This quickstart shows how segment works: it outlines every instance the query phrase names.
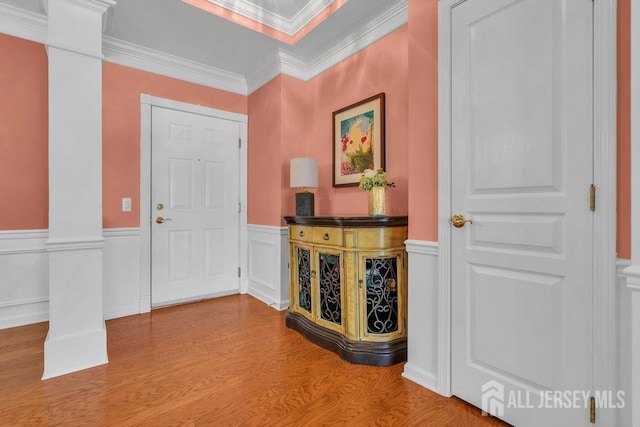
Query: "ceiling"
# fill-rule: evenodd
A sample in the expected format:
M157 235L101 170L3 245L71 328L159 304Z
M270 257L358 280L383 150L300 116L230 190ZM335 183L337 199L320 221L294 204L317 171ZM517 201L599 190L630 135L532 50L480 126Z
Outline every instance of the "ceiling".
M109 10L105 24L105 39L114 43L123 42L130 46L185 59L197 64L246 79L249 87L254 86L249 80L260 79L260 74L274 62L282 61L286 57L287 66L279 66L279 72L293 67L300 71L297 76L295 69L291 74L297 77L310 78L347 56L338 52L348 44L349 56L406 22L407 0L339 0L341 6L294 44L287 43L198 8L180 0L116 0L116 5ZM304 20L308 21L330 6L337 0L209 0L217 5L241 14L254 13L253 20L273 23L273 19L289 22ZM46 0L0 0L0 5L6 5L5 9L19 9L27 11L34 16L40 15L45 19ZM336 57L331 64L328 57Z

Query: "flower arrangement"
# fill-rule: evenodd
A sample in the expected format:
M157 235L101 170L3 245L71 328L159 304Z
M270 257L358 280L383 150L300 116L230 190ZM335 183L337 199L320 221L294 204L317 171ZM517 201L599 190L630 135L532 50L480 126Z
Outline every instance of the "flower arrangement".
M396 187L394 182L389 183L387 177L386 172L382 169L372 170L374 169L366 169L363 174L359 182L359 187L366 191L370 191L374 187Z

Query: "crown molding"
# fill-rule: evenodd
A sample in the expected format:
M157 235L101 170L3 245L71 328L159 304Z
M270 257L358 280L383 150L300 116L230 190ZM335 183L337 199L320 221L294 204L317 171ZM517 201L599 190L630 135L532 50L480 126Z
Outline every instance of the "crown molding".
M293 36L301 30L319 14L329 7L336 0L324 0L308 2L295 16L289 19L261 7L251 2L241 2L226 0L206 0L211 3L274 29L289 36Z
M279 75L284 74L302 80L308 80L308 69L305 60L291 53L284 49L279 48L274 54L266 59L247 79L248 93L252 93Z
M283 74L305 81L313 78L363 49L407 23L408 19L408 11L407 0L395 0L381 16L358 29L355 33L347 37L342 36L335 44L328 44L309 58L302 58L285 49L279 49L245 78L241 75L141 46L108 36L103 37L103 52L105 60L118 64L242 95L247 95L255 91L278 75ZM0 32L39 43L46 43L48 35L47 16L0 3ZM107 11L107 22L110 17Z
M311 59L307 61L308 73L308 80L315 77L391 33L408 22L408 4L407 0L400 0L394 2L379 16L375 20L368 22L358 30L355 34L337 39L335 43L328 44L326 49L322 50Z
M243 95L248 95L246 80L242 75L225 71L214 67L207 66L203 64L127 42L108 36L103 37L103 51L106 61L178 79Z
M13 36L24 39L40 43L45 43L48 35L48 22L46 16L0 3L0 32Z
M57 0L63 2L64 2L76 7L79 7L92 12L101 14L107 11L107 9L116 4L115 0Z
M247 77L247 82L249 93L254 92L279 74L284 74L304 81L308 81L399 28L408 22L408 5L407 0L397 0L392 3L383 14L376 19L359 28L355 33L348 37L339 37L336 43L328 43L323 49L319 49L312 59L301 58L282 48L277 51Z

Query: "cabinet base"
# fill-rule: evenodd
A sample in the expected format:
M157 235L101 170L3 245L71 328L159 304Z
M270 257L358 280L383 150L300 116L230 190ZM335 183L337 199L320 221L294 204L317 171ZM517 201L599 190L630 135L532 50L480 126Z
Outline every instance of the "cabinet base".
M287 311L285 316L286 326L297 331L310 341L320 346L337 354L343 359L352 363L379 366L388 366L405 361L407 358L407 339L403 338L388 342L372 342L352 341L337 332L320 327L303 316L299 314Z

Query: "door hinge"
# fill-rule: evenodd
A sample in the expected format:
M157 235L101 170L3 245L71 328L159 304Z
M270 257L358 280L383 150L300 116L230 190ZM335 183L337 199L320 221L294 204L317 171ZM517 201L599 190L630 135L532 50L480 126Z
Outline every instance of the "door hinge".
M241 275L241 267L238 267L238 276L240 279Z
M596 420L596 400L594 396L590 396L590 406L589 417L590 423L595 424Z
M595 185L591 184L589 192L589 207L591 211L595 211L596 197L596 190Z
M238 205L239 206L238 213L241 213L241 205L242 207L241 202L239 202Z
M242 146L242 142L241 138L238 138L238 148L241 148Z

